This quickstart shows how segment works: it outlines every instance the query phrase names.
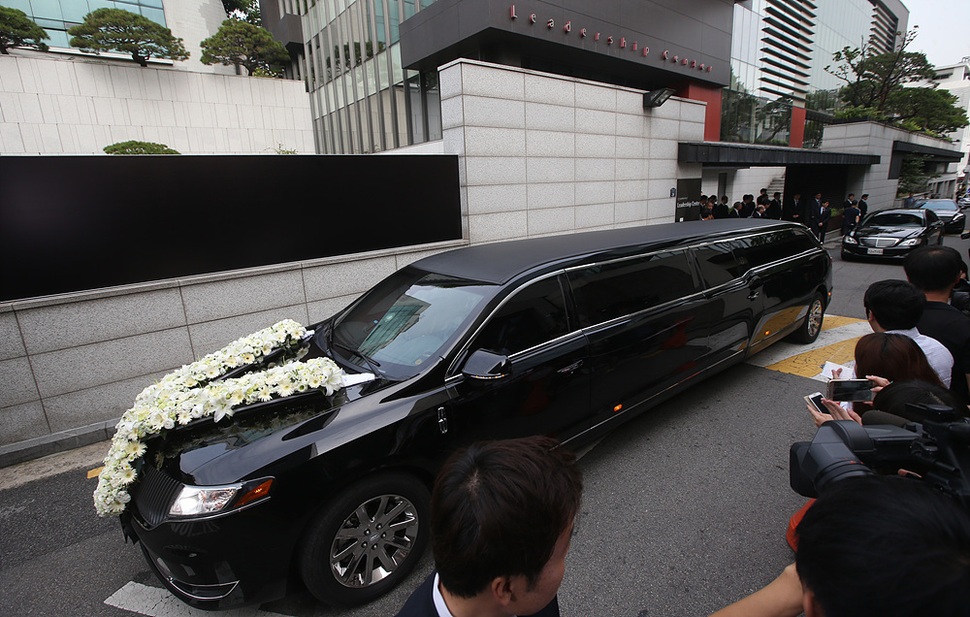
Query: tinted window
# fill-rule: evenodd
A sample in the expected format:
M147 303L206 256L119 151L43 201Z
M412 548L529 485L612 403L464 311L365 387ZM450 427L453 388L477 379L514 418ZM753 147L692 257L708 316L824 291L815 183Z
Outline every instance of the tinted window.
M477 338L474 347L508 355L530 348L568 333L569 329L563 296L558 277L551 277L532 284L514 294L488 322Z
M698 290L685 251L658 253L645 257L598 265L569 272L568 276L576 299L581 325L585 327L629 314L692 294Z
M782 260L815 247L817 243L801 230L788 229L749 237L732 241L734 251L743 271L765 265L772 262Z
M694 254L701 274L708 287L713 287L734 279L740 276L741 272L729 244L725 243L718 243L694 249Z
M919 214L899 212L879 212L866 219L865 224L875 226L888 226L893 227L897 226L908 227L919 227L923 226L923 221Z
M368 367L362 360L365 356L376 362L381 373L392 378L403 378L416 374L427 360L441 355L443 350L478 313L481 306L494 294L495 286L405 268L386 279L337 317L331 339L323 343L334 346L330 352L360 366Z
M926 211L926 215L929 223L934 223L939 221L940 219L934 211L927 209Z

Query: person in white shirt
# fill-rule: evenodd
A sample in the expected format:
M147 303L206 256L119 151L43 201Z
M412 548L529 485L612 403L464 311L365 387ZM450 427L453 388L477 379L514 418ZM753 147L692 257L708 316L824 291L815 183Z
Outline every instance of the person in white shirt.
M902 334L914 340L924 353L930 365L938 375L945 387L950 387L953 362L953 357L944 345L935 339L921 334L916 327L922 314L926 300L925 295L909 282L900 280L883 280L871 284L864 295L864 305L868 321L874 332L883 333Z

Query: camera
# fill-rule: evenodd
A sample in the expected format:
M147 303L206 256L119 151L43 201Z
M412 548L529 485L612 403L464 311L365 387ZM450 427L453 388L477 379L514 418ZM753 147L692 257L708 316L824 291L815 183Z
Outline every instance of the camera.
M863 426L851 420L829 421L822 425L811 442L796 442L790 448L790 483L793 490L806 497L817 497L829 484L847 478L879 473L894 474L901 470L945 493L970 513L970 422L965 418L958 419L951 407L909 404L906 408L911 417L919 417L922 421L907 424L903 427L888 425Z

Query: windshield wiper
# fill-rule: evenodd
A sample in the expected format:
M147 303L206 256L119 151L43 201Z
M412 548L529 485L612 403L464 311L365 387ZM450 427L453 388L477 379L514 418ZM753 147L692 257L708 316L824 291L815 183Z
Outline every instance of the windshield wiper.
M379 369L380 363L357 350L342 344L334 342L331 340L329 345L333 348L338 348L364 360L368 367L376 375L384 375Z

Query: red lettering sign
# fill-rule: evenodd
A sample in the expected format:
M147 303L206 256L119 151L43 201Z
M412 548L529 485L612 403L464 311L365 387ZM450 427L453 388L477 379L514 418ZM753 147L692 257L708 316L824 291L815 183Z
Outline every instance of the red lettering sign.
M555 24L555 20L550 18L547 22L547 28L550 29L554 28Z
M511 19L516 19L517 17L514 5L511 5Z
M564 31L565 33L569 33L571 30L571 21L567 21L564 27Z

